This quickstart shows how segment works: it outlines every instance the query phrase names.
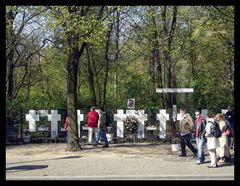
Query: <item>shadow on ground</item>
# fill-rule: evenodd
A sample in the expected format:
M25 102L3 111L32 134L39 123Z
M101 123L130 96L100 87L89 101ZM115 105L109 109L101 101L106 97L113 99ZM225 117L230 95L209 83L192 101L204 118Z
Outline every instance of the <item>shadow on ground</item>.
M10 163L6 163L7 165L12 164L25 163L34 162L45 161L52 160L67 159L79 158L82 156L67 156L65 157L56 158L46 159L35 160L29 161L18 162Z
M17 166L6 168L7 173L8 171L13 172L27 171L32 170L39 169L43 169L48 167L48 165L20 165L22 166Z

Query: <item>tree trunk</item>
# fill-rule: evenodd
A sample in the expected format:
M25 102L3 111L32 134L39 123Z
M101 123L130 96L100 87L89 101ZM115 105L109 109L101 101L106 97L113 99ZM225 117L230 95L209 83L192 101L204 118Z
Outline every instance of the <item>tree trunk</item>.
M9 61L8 70L9 68L8 77L8 97L11 101L13 99L13 95L14 83L14 67L12 59L12 57L10 57L8 63ZM13 52L12 54L9 55L13 56Z
M72 151L76 151L81 149L79 142L77 126L77 114L76 105L77 101L76 86L77 88L76 80L77 78L75 70L76 72L77 70L76 59L74 56L70 56L67 65L67 95L68 115L68 120L69 124L68 135L68 145L67 150Z
M117 50L116 54L115 61L117 64L119 60L119 40L120 36L119 38L120 32L120 15L119 11L116 11L117 15L116 28L116 52ZM118 92L117 88L118 82L118 68L116 64L115 84L115 105L117 105L118 101Z
M68 137L68 143L67 150L72 151L76 151L81 150L81 147L79 143L78 131L77 118L77 107L76 109L77 101L77 76L79 60L81 55L82 55L83 51L87 44L84 42L81 47L80 51L76 48L72 48L69 57L67 64L67 96L68 114L69 120L68 118L69 124ZM68 40L75 40L74 39L76 38L72 38ZM72 43L71 41L70 41L70 47Z
M90 92L91 100L91 104L92 106L96 106L96 97L94 83L94 77L92 68L90 55L89 52L88 47L86 47L87 54L88 68L88 81Z
M108 55L109 50L110 36L112 31L113 25L113 23L111 23L110 27L108 32L106 45L105 52L105 76L104 81L103 94L103 98L102 105L100 106L104 107L105 106L106 96L107 83L108 79L109 64L109 60Z
M15 69L14 62L14 40L15 36L13 30L13 23L15 16L13 10L10 10L7 15L7 42L9 46L10 49L8 55L7 53L7 57L8 71L8 80L7 95L10 100L14 99L13 98L14 84L14 67Z

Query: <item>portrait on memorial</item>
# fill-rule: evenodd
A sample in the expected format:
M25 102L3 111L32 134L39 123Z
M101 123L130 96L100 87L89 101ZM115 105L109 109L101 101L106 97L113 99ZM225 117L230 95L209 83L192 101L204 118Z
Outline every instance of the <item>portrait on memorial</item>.
M127 108L130 109L134 109L135 107L135 99L128 99L127 104Z

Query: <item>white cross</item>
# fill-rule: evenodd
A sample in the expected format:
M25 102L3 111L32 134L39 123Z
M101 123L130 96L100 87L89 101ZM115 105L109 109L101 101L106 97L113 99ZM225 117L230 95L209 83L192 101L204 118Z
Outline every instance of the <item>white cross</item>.
M158 93L193 93L194 91L194 89L192 88L157 88L156 91Z
M166 110L164 109L160 109L159 112L161 114L157 114L157 117L156 117L159 122L160 120L159 127L159 131L160 135L159 133L159 138L166 138L166 121L169 120L169 114L166 114Z
M143 110L137 110L139 111L131 110L126 110L126 115L128 116L130 115L135 117L138 121L138 138L144 138L144 122L147 121L147 114L144 114L145 111Z
M81 121L84 121L84 115L80 113L82 112L79 110L77 110L77 115L78 129L78 135L80 139L81 133L80 135L81 131L80 133L81 129Z
M58 137L58 121L61 121L61 116L62 115L58 114L58 110L51 110L51 114L48 114L48 121L51 121L51 139L54 139Z
M36 132L36 121L39 121L39 114L36 114L36 110L29 110L29 114L26 114L26 121L29 121L29 128L30 132Z
M123 138L124 129L123 126L123 122L126 118L126 113L125 115L123 110L117 110L117 114L114 114L114 121L117 121L117 137L119 137Z

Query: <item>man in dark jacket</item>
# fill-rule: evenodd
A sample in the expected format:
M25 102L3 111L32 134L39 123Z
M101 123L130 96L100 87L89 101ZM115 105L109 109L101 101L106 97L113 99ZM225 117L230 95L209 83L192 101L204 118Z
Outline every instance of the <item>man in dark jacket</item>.
M197 155L197 151L193 145L192 145L190 141L192 137L192 133L194 128L194 125L192 117L188 114L186 109L180 109L180 113L182 117L182 120L180 122L180 132L181 138L180 142L181 148L181 155L178 156L181 157L185 157L186 155L186 145L187 145L189 149L193 152L194 156L193 154L194 159Z
M195 123L196 129L196 140L198 152L198 158L196 163L198 164L202 164L205 161L204 146L206 142L205 133L206 122L202 115L201 114L201 113L198 109L195 113L196 119Z
M101 147L105 148L103 147L109 147L108 138L107 140L106 131L106 112L104 112L104 108L102 106L100 109L100 115L98 125L99 130L98 131L95 144L93 145L97 146L99 141L101 138L102 137L104 139L105 145Z

